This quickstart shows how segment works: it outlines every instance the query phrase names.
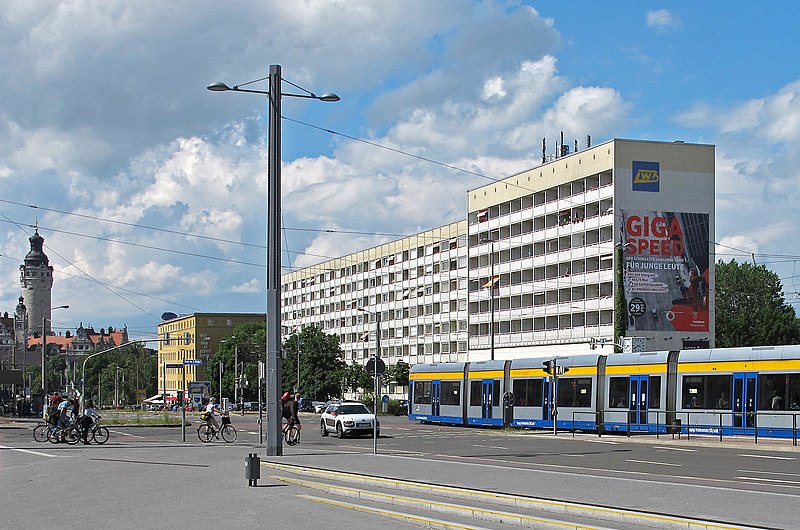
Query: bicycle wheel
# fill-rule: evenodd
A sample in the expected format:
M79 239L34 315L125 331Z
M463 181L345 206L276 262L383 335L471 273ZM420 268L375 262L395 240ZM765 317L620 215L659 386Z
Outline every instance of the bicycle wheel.
M292 425L292 426L288 428L285 432L285 440L288 445L291 446L297 445L300 441L300 431L296 425Z
M54 444L59 444L62 440L62 429L58 427L50 427L47 432L47 440Z
M70 427L64 431L64 441L70 445L74 445L78 443L81 439L81 431L76 427Z
M107 442L109 438L109 431L105 426L100 426L93 429L92 437L95 442L99 444L103 444Z
M42 443L47 441L47 436L49 428L49 424L39 424L34 428L33 432L33 436L36 441Z
M235 441L237 437L237 433L235 429L229 424L227 424L222 427L221 432L222 437L227 443L231 443Z
M197 430L198 436L201 442L206 443L210 442L214 435L213 431L210 425L206 424L201 424Z

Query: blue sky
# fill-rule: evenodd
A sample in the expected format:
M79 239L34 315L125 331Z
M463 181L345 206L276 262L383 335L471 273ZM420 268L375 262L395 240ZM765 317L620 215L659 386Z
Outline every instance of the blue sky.
M466 190L538 165L543 136L552 147L561 130L569 142L591 135L594 144L616 137L706 143L717 145L717 254L725 261L735 256L768 264L782 279L789 302L798 302L800 249L793 220L800 174L800 78L796 24L800 10L796 2L476 2L464 0L311 2L177 1L147 3L109 0L15 1L0 2L0 150L0 311L12 312L19 294L19 265L27 250L31 226L37 221L56 274L53 303L72 306L58 315L55 328L129 326L132 336L151 334L164 311L263 311L266 166L264 101L260 96L206 91L213 80L234 85L267 76L270 63L283 65L283 78L318 93L334 91L343 98L339 104L283 99L284 266L302 267L396 238L464 218ZM347 138L355 137L486 176L480 177Z

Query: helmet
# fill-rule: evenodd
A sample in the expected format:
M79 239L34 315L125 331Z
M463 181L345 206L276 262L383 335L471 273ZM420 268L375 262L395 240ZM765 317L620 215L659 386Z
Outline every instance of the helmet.
M210 400L211 403L215 403L216 402L216 398L215 397L211 397Z
M281 401L286 401L290 399L291 399L292 395L291 392L287 391L281 396Z

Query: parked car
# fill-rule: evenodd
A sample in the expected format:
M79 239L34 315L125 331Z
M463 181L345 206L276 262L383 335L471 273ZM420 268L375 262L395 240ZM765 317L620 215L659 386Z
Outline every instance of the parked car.
M300 412L314 412L314 408L312 399L304 397L299 399L298 404Z
M396 412L396 415L408 415L408 400L399 400L398 405Z
M319 414L320 414L325 411L325 410L330 404L340 402L337 400L329 400L325 402L318 402L314 407L314 411Z
M249 402L244 402L244 410L247 411L258 411L258 405L259 405L257 401L255 402L251 401Z
M320 432L323 437L334 432L340 439L348 435L372 434L377 429L376 435L380 436L380 425L375 416L363 403L348 401L331 403L322 413L320 421Z

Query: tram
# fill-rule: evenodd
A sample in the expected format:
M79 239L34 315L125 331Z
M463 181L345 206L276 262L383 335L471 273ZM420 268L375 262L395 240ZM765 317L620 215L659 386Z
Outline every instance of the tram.
M670 351L602 355L594 354L472 362L417 364L410 369L409 419L413 421L471 426L573 429L606 432L677 432L784 437L796 436L800 423L800 345L784 346ZM565 374L553 378L546 372L544 363L554 358Z

